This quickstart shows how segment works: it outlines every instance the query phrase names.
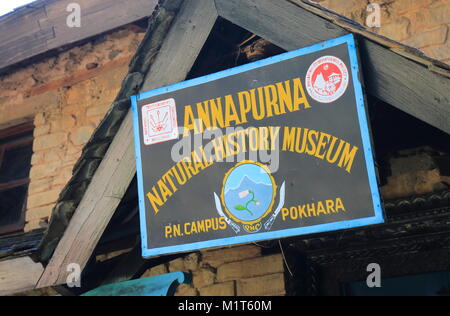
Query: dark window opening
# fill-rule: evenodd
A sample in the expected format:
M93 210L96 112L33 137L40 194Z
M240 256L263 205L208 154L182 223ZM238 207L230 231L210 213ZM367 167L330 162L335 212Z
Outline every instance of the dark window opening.
M344 285L343 290L344 295L349 296L450 296L450 272L437 272L425 274L412 275L393 278L382 279L380 288L368 288L366 281L349 283Z
M33 124L24 124L22 125L0 131L0 234L5 234L23 230L25 219L26 200L29 181L29 174L31 166L33 135Z

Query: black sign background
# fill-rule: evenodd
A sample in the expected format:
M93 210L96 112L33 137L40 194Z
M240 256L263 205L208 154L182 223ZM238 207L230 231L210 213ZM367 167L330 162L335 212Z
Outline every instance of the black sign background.
M139 187L140 195L143 244L145 257L167 253L204 248L256 240L276 238L298 234L315 232L314 225L335 223L327 227L319 227L317 231L332 230L383 222L379 197L372 157L367 154L371 152L368 128L360 122L361 112L358 116L357 106L363 106L360 86L355 87L353 77L357 73L356 54L353 37L346 36L342 38L306 49L300 50L298 56L215 80L183 88L175 85L170 93L163 93L161 89L153 96L147 98L145 93L133 99L137 141ZM172 98L176 101L179 127L183 125L184 107L211 99L300 77L303 84L309 67L318 58L329 55L336 56L346 63L350 77L348 88L344 95L334 102L326 104L313 100L305 90L311 109L303 110L269 118L259 121L250 121L241 127L281 126L281 132L285 126L307 128L327 133L338 137L359 148L351 172L311 156L280 151L280 168L273 176L279 189L282 183L286 182L286 191L285 208L339 198L344 202L346 211L330 215L283 221L280 214L276 220L271 230L263 234L252 234L242 230L238 235L230 228L174 238L165 238L165 227L212 218L219 217L214 203L214 193L220 195L225 174L237 163L215 163L205 171L201 172L182 187L155 214L146 195L162 176L176 164L171 158L172 147L179 139L146 146L142 142L143 137L141 109L145 105ZM313 229L295 232L289 229L311 227ZM370 219L367 221L349 221L358 219ZM278 204L279 192L274 205ZM232 237L236 240L227 239Z

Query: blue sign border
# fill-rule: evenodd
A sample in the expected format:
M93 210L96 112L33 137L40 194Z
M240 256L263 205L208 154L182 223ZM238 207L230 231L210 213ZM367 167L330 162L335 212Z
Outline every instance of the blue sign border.
M359 64L355 40L352 33L338 38L255 62L206 76L182 82L143 93L131 97L132 105L138 186L142 245L142 257L147 258L167 254L194 251L207 248L212 248L288 237L340 230L384 223L383 213L378 186L377 176L375 168L370 133L367 118L362 87L359 74ZM372 196L375 213L374 217L323 224L319 225L246 235L165 247L152 249L148 249L147 240L148 240L146 222L145 199L145 193L143 185L142 164L140 146L140 132L138 120L138 101L144 99L198 85L283 61L343 44L347 44L349 51L353 81L355 90L357 109L368 174L369 183Z

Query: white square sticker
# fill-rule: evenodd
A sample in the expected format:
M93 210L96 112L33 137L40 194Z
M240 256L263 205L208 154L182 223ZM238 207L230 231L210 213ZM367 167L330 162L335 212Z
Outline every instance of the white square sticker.
M176 106L175 100L172 98L143 106L142 111L143 132L144 142L145 145L151 145L175 139L178 139L178 130Z

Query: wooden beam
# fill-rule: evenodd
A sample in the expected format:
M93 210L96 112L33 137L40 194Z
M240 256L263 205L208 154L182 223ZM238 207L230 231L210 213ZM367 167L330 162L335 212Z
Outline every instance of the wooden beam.
M46 287L65 283L68 275L67 266L72 263L79 264L82 269L84 268L113 214L118 205L126 191L128 185L124 185L121 181L130 183L134 176L136 171L131 164L124 168L122 162L134 159L133 137L131 120L126 118L98 169L90 185L71 220L69 225L41 279L37 287Z
M3 140L7 138L14 137L18 135L23 134L27 132L32 132L34 128L34 123L31 121L27 121L29 122L11 127L6 129L0 130L0 140Z
M332 23L321 19L307 11L290 2L283 0L215 0L218 12L220 16L260 36L278 46L288 50L292 50L315 44L322 41L332 39L349 33L348 32Z
M116 0L79 0L75 2L81 6L81 27L68 28L66 20L71 13L67 11L67 6L75 1L69 0L47 1L38 2L0 19L0 63L0 70L4 68L46 52L102 33L150 16L157 5L158 0L128 0L126 5Z
M42 274L44 270L42 264L33 262L29 256L0 262L0 296L1 296L28 291L33 289Z
M84 268L113 214L124 195L136 172L134 147L132 119L130 110L86 192L52 258L37 286L42 287L57 285L65 283L68 273L65 268L71 263L77 263ZM195 61L208 37L217 19L217 13L212 0L185 0L183 4L146 78L143 90L159 87L184 80ZM175 43L184 49L174 49Z
M28 179L22 179L18 180L12 181L5 183L1 183L0 186L0 191L1 191L18 187L26 185L30 183L30 180Z
M450 80L407 58L403 57L387 48L364 37L359 38L362 63L368 93L433 126L445 132L450 133ZM300 6L287 0L215 0L219 15L287 50L293 50L343 35L349 31L316 14L309 12L306 5Z
M82 201L79 206L40 281L38 287L50 286L64 283L67 275L66 266L71 263L77 263L84 267L116 208L135 174L134 146L130 141L133 137L131 116L129 112L95 175ZM298 48L345 34L345 30L285 0L215 0L220 15L285 49L290 50ZM213 0L185 0L176 19L148 73L142 90L149 90L184 80L208 37L217 17L217 13ZM438 86L432 86L426 81L418 83L423 86L422 90L414 91L392 73L391 68L398 66L383 64L383 52L377 52L381 47L368 45L362 49L366 65L375 65L381 74L375 73L368 77L369 85L373 85L370 91L394 106L406 108L410 113L424 106L423 101L433 104L437 110L426 117L419 110L420 118L450 133L450 124L443 126L442 122L450 119L446 109L449 98L442 86L449 81L442 80L426 69L416 68L417 64L405 59L398 63L399 71L403 71L410 76L419 73L422 80L429 80ZM419 96L419 92L428 93L426 100ZM412 72L405 67L410 67L418 73ZM401 93L400 99L394 92ZM381 84L391 86L382 88ZM446 118L436 117L444 114Z
M164 57L156 59L145 79L142 90L146 91L158 88L184 80L194 64L210 33L218 17L216 9L213 0L187 0L180 13L177 22L165 40L162 46L159 54ZM173 52L174 50L179 52Z
M39 20L39 25L44 28L54 28L55 36L47 41L47 46L51 49L81 40L130 23L146 17L151 16L158 2L157 0L128 0L125 6L123 2L115 0L77 0L75 3L79 4L81 9L81 27L71 28L67 26L67 19L70 12L67 12L67 6L75 1L71 0L58 0L46 6L46 18Z
M361 59L366 83L366 88L368 93L393 106L445 132L450 134L450 79L432 72L425 67L406 58L399 55L392 51L366 39L362 38L360 42Z

